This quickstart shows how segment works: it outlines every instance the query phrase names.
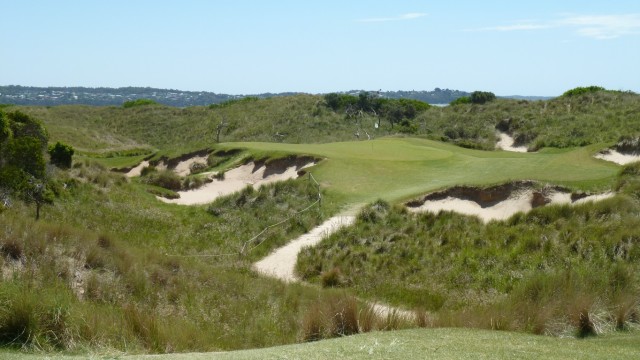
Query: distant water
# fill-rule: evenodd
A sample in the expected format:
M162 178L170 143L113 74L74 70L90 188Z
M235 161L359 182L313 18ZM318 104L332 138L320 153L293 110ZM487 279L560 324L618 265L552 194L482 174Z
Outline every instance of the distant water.
M448 103L444 103L442 104L429 104L432 106L441 107L445 107L450 105Z

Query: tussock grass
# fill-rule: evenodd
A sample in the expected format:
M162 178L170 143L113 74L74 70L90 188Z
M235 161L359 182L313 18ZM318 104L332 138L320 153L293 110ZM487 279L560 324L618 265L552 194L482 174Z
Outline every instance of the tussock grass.
M344 111L334 111L327 107L322 96L300 95L233 103L223 107L195 107L180 109L167 106L144 106L130 108L75 106L37 107L18 107L21 111L43 120L51 135L52 140L71 144L84 153L136 153L137 149L159 148L171 156L209 147L212 139L216 139L216 127L224 117L227 125L219 137L222 142L244 141L302 143L321 143L356 140L354 133L365 130L374 137L408 133L469 148L492 150L496 142L496 127L515 136L516 145L524 145L533 150L549 147L570 147L601 143L613 143L624 137L640 134L638 115L640 111L640 95L616 91L597 91L573 96L563 96L545 101L532 101L500 99L482 105L467 104L445 107L432 107L420 112L414 119L403 119L395 126L370 114L349 118Z
M0 214L0 242L3 246L2 276L7 280L0 282L0 332L4 346L22 348L81 352L87 349L104 349L131 353L218 350L267 346L297 341L301 329L302 313L307 302L318 296L318 289L289 286L267 279L258 278L250 270L251 262L296 235L306 231L322 221L324 215L316 209L299 215L255 241L258 248L242 257L238 251L245 241L269 225L285 219L317 199L317 188L302 180L270 185L257 190L247 190L217 201L212 206L220 211L216 217L207 211L207 207L184 207L162 204L146 192L146 186L136 182L120 181L121 175L108 173L104 168L91 162L81 162L69 171L54 174L60 193L54 204L46 209L40 222L34 224L26 206L18 203ZM20 244L19 260L12 259L17 252L4 244ZM231 256L193 257L189 255L235 253ZM347 326L336 331L348 332Z
M437 214L410 214L406 210L376 202L361 211L353 227L342 229L314 248L305 249L298 260L297 269L307 281L323 283L324 274L339 266L346 286L363 297L376 298L392 304L426 309L434 316L429 320L418 320L423 325L477 327L490 329L528 331L538 334L568 335L583 336L632 327L637 316L640 285L638 261L640 257L640 238L637 231L640 226L640 200L635 195L639 189L635 180L637 165L631 165L620 172L620 194L608 200L576 206L549 206L536 209L527 214L519 214L506 221L495 221L485 225L477 219L448 212Z

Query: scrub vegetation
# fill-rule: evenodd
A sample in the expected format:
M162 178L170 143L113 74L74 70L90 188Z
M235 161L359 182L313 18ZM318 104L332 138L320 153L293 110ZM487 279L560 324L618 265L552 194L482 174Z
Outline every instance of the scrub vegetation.
M296 343L377 330L392 330L407 327L470 327L578 337L605 334L584 342L584 349L619 347L623 356L637 339L640 291L639 264L640 165L622 167L592 157L596 152L619 141L620 149L637 149L637 135L640 131L640 97L635 94L592 88L573 90L554 100L534 102L498 99L479 91L484 103L471 101L441 108L410 100L379 99L371 94L248 98L208 107L175 108L142 101L119 107L66 106L48 107L2 106L0 119L0 347L40 355L62 352L77 354L110 353L140 354L247 349ZM550 206L491 223L452 213L410 214L400 204L425 193L459 185L486 186L524 179L586 192L617 191L617 196L600 202L573 206ZM250 159L277 161L293 154L320 160L311 170L319 186L307 176L254 189L249 187L205 205L185 206L162 203L155 195L170 196L208 182L211 170L221 173ZM303 279L319 286L287 284L259 275L251 269L255 262L345 208L362 207L355 225L342 229L316 247L304 251L296 268ZM487 332L466 330L432 329L397 334L412 339L445 333L480 351ZM187 177L160 168L160 160L175 164L190 154L209 155ZM378 301L416 311L418 322L405 321L394 313L383 319L374 317L372 303ZM536 153L494 151L497 130L509 133ZM525 342L538 341L560 351L573 344L554 339L534 340L527 334L504 333L505 337ZM144 168L140 177L128 178L112 169L130 168L145 159L159 166ZM244 355L255 357L281 350L273 349ZM352 344L375 339L357 334ZM408 357L421 346L415 344L405 351ZM338 354L330 341L326 350Z

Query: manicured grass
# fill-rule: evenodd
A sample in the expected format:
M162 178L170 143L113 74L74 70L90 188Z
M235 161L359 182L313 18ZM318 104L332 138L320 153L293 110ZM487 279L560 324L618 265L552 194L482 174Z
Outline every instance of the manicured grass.
M481 151L462 148L445 143L415 138L385 138L369 141L332 143L324 144L235 143L220 144L224 148L245 148L258 154L269 152L285 152L312 155L329 158L311 171L314 175L337 201L348 203L365 203L380 198L390 201L397 201L437 189L459 184L480 185L500 183L511 180L528 179L570 186L584 190L596 190L609 188L619 167L592 157L598 146L520 154L501 151Z
M163 355L159 359L281 359L285 358L306 359L419 359L425 358L432 359L577 359L629 359L640 356L640 336L636 333L619 334L591 339L566 339L507 332L442 328L440 329L418 329L370 333L312 343L215 354L197 354Z

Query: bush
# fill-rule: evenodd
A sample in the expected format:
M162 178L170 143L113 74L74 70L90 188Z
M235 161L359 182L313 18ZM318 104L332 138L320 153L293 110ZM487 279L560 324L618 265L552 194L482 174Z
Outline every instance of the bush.
M338 267L334 267L334 268L321 274L321 282L323 287L338 287L342 285L343 281L343 277L341 272Z
M128 108L140 106L149 105L155 105L159 104L155 101L150 99L135 99L137 100L132 100L124 102L122 106L124 107L122 108Z
M73 147L65 144L58 141L55 145L49 147L48 154L49 152L51 163L61 168L70 168L72 163L72 156L74 155L74 151Z
M167 189L175 191L181 190L182 186L182 182L180 177L171 170L162 170L147 174L144 181L149 184L161 187Z
M471 102L471 101L470 97L464 96L462 97L460 97L450 102L449 105L452 106L463 104L470 104Z
M585 94L589 93L593 93L601 91L605 91L605 88L598 86L590 86L586 87L577 87L573 89L571 89L563 93L562 97L571 97Z
M476 104L484 104L488 102L490 102L496 99L496 97L494 93L490 92L479 91L475 91L470 95L470 99L471 103Z
M315 302L304 315L303 322L303 339L306 341L315 341L324 338L329 338L356 334L360 332L359 323L359 313L357 300L352 296L333 294Z

